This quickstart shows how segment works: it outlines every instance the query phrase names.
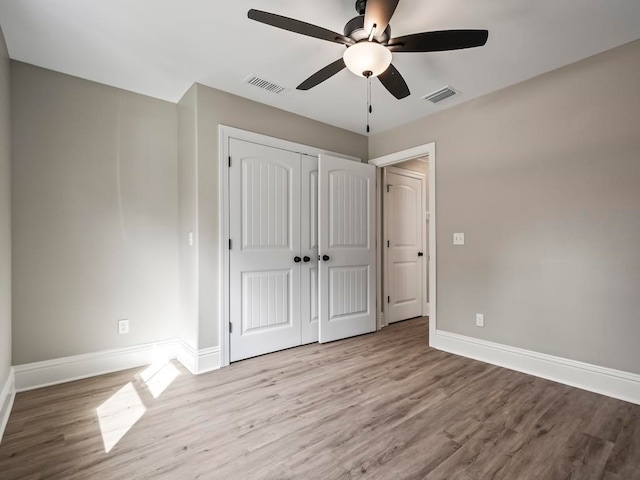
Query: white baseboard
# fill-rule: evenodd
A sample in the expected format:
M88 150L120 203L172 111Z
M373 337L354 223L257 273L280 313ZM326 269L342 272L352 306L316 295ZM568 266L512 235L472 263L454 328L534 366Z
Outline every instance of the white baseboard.
M15 378L15 391L21 392L127 369L148 365L159 359L172 359L176 358L193 374L200 374L220 368L220 347L213 347L196 351L180 340L170 340L149 344L78 355L14 366Z
M199 350L198 355L198 370L197 374L200 374L212 371L221 368L220 346Z
M15 397L15 390L14 373L13 369L10 369L9 374L0 391L0 443L1 441L9 419Z
M640 375L581 362L509 346L438 330L430 341L430 346L437 349L500 366L615 398L640 405Z
M178 339L177 360L193 374L197 375L221 368L220 346L196 350L186 343Z
M169 359L176 358L176 340L171 340L157 343L78 355L14 366L16 391L21 392L122 370L148 365L160 357Z

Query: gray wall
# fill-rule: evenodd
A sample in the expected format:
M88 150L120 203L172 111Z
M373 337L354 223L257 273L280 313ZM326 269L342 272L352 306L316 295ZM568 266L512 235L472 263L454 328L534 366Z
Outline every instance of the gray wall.
M196 84L197 166L185 166L183 162L193 162L193 155L188 153L180 158L182 172L196 172L197 184L185 179L181 179L181 185L189 185L189 189L181 191L181 197L193 198L193 189L197 190L197 215L198 247L197 252L192 252L190 262L197 261L198 281L197 292L183 292L183 296L198 298L199 335L197 348L206 348L219 345L218 292L218 276L219 272L217 235L218 172L218 125L221 124L361 158L366 160L369 142L366 137L281 110L201 85ZM187 222L181 226L181 243L188 237ZM189 110L191 89L180 103ZM181 152L187 152L186 146Z
M11 155L10 134L11 130L10 121L10 63L2 31L0 29L0 392L3 387L8 376L11 365L11 229L10 200L11 192L10 183L10 159ZM2 411L4 398L0 398L0 418L2 418Z
M437 167L437 282L438 329L640 374L640 294L640 40L605 53L461 105L416 122L372 137L369 145L371 158L429 142L436 141ZM453 248L451 239L453 232L466 232L466 246ZM485 328L474 327L475 312L485 313Z
M178 332L181 339L194 349L198 346L198 271L197 180L197 143L196 120L196 87L194 84L182 98L178 104L179 193L179 229L180 309ZM193 246L189 245L189 232L193 232Z
M12 196L13 228L13 364L19 364L175 338L178 310L178 203L177 118L176 105L17 62L12 62ZM118 318L130 319L129 335L117 335Z

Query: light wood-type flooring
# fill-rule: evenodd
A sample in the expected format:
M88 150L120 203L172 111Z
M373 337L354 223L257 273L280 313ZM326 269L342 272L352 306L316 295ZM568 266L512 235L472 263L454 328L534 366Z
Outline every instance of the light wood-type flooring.
M176 363L171 363L145 384L141 368L19 394L0 448L0 480L23 479L216 479L231 480L278 479L390 479L508 479L575 479L640 480L640 406L635 405L428 348L427 319L416 319L393 325L377 333L324 345L314 344L240 362L206 375L192 376ZM163 392L162 387L177 373L177 377Z

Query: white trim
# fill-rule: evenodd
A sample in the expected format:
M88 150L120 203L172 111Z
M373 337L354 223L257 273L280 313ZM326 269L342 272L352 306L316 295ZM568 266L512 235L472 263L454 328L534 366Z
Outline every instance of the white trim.
M380 157L369 160L368 163L379 167L387 166L409 160L415 160L428 155L430 161L434 159L435 149L435 142L430 143L411 148Z
M200 374L220 368L219 347L213 347L196 351L181 340L170 340L155 343L78 355L14 366L16 391L21 392L96 376L104 374L148 365L159 359L176 359L193 374Z
M640 405L640 375L523 349L438 330L430 339L430 346L445 351L547 379L571 386L601 394Z
M436 294L436 211L436 154L435 143L433 142L402 151L369 160L369 163L379 167L388 166L408 160L416 159L422 157L428 156L429 168L428 172L429 186L429 210L430 214L429 229L429 311L429 338L430 346L433 346L432 342L435 337L437 321ZM378 253L377 257L381 262L381 253ZM382 248L381 239L378 243L379 248ZM381 269L378 269L379 276ZM382 195L379 191L378 195Z
M377 168L376 171L376 255L376 261L382 266L384 266L384 262L381 256L382 255L380 242L383 240L383 226L380 217L380 213L383 207L382 200L382 191L379 186L385 184L384 177L384 169ZM383 276L382 268L378 268L376 276L376 300L377 322L377 331L388 326L384 312L386 304L384 296L384 288L382 284Z
M220 124L218 128L219 155L218 180L218 242L219 248L218 255L220 268L219 273L220 296L219 303L218 318L220 319L219 332L220 345L218 354L220 367L228 366L230 362L229 351L229 320L230 316L229 307L229 253L228 244L230 227L229 226L229 168L228 164L229 150L229 140L232 138L311 156L317 156L325 154L358 162L362 159L296 143Z
M379 205L377 205L376 218L376 222L380 227L377 232L377 259L381 266L377 270L377 281L380 286L380 297L382 305L381 310L382 315L385 321L385 326L389 326L389 316L388 281L387 251L385 238L386 236L386 224L385 213L386 203L383 199L386 194L386 186L389 182L387 176L387 168L377 168L381 173L381 181L378 185L376 195L379 200Z
M201 374L216 370L220 368L220 346L213 347L199 350L198 355L198 370L197 374Z
M95 376L150 364L160 355L165 358L176 358L176 340L155 343L78 355L14 366L16 391L21 392Z
M196 375L197 373L197 363L198 358L197 351L185 342L182 340L177 340L176 358L191 374Z
M6 428L13 405L16 393L15 388L14 372L13 368L10 368L8 376L0 392L0 443Z
M220 368L220 348L219 346L198 350L197 351L183 341L177 340L177 346L176 357L181 364L194 375L203 374Z

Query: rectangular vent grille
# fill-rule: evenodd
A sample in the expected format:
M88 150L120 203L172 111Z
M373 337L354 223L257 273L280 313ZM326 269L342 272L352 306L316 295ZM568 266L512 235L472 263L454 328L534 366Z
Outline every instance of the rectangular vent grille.
M448 86L447 86L438 90L427 95L423 98L435 104L443 101L455 95L459 94L461 93Z
M272 93L277 95L285 93L287 90L287 88L276 84L267 80L261 78L255 75L251 75L245 79L244 82Z

